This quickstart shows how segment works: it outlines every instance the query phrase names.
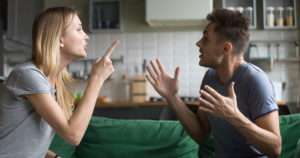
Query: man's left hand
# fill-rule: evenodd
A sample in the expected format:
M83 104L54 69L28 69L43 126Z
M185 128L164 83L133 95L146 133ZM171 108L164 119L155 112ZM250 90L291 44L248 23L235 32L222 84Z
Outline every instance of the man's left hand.
M207 85L203 86L205 87L199 91L200 95L199 100L200 104L199 105L199 110L206 112L215 116L223 118L227 120L236 116L239 116L237 115L241 113L240 112L237 106L237 102L236 95L234 89L234 82L233 82L229 85L228 90L228 97L224 96L223 96L211 87Z

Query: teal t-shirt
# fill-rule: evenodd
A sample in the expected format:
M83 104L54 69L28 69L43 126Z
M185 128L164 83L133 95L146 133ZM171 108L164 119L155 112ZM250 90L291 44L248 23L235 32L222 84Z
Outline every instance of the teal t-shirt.
M227 97L227 90L229 85L233 80L235 83L235 87L234 87L237 98L237 102L239 110L250 120L253 122L258 118L275 110L278 110L278 107L275 101L274 96L274 92L272 84L265 73L261 69L254 65L249 63L246 63L239 66L239 68L235 71L233 76L231 80L226 84L220 83L215 70L209 69L206 73L202 83L201 88L205 85L209 85L221 94ZM221 158L262 158L267 157L252 145L247 143L246 139L228 122L223 119L209 115L208 114L208 119L210 124L215 143L216 157Z
M11 72L4 84L0 84L0 158L44 158L55 132L48 124L34 109L30 102L25 99L24 95L42 93L54 94L54 90L44 74L31 63L27 63L18 66Z

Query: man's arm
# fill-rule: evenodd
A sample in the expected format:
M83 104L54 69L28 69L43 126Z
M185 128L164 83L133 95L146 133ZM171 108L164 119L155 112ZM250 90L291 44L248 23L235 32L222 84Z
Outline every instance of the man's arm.
M147 79L158 93L167 100L168 103L172 108L175 112L178 118L179 119L186 130L192 137L193 139L199 143L207 134L209 130L208 126L208 122L204 117L204 115L198 115L199 117L190 110L181 99L177 96L178 89L178 82L179 70L178 66L175 70L175 74L173 78L168 74L166 72L164 66L160 63L158 59L156 61L152 61L150 62L151 66L147 65L147 71L149 75L145 75Z
M278 111L273 111L255 120L255 123L252 122L242 114L240 112L237 116L230 119L229 120L230 123L245 137L249 144L252 144L256 146L261 151L265 153L271 157L279 157L279 156L281 152L281 138L279 124L279 120Z
M174 96L174 97L167 98L168 103L170 104L172 108L175 112L177 116L183 126L188 133L197 143L201 143L210 132L210 129L208 121L206 116L205 113L202 112L198 110L197 113L197 115L190 110L185 104L178 96Z
M233 88L234 84L233 82L229 88L228 93L229 97L225 97L221 95L209 86L205 86L204 90L201 90L200 103L199 109L207 112L218 117L224 118L226 120L230 123L246 138L249 143L254 145L261 151L271 157L279 157L281 150L281 139L279 125L279 120L278 111L274 111L267 114L256 119L254 123L252 122L245 116L240 112L237 106L236 96Z

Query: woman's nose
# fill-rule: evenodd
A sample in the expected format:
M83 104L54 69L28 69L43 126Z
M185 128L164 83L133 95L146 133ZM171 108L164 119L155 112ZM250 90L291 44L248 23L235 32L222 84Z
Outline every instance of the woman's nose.
M89 38L88 34L85 33L85 39L88 40Z

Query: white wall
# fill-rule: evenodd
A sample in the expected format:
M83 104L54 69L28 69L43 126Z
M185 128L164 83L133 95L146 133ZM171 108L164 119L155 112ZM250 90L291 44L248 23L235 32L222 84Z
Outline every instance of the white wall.
M151 60L152 59L159 58L169 72L173 74L174 69L177 65L181 67L180 82L180 89L179 94L183 96L198 96L198 90L206 69L205 68L198 66L199 57L198 59L198 49L195 44L200 38L201 38L202 34L201 31L195 31L191 32L155 32L147 33L143 32L139 33L113 33L91 34L90 37L88 52L88 58L94 58L103 54L108 45L115 39L121 39L121 45L116 50L113 55L117 59L120 55L124 56L124 64L116 64L116 71L112 81L108 81L104 88L102 95L106 95L110 96L114 99L117 99L121 84L116 84L121 81L120 79L120 75L125 73L130 76L134 76L135 74L134 67L138 65L140 73L143 59ZM267 72L271 80L286 82L287 84L286 90L283 95L284 99L293 100L295 95L300 95L299 81L300 75L299 76L300 68L299 63L295 62L290 63L284 62L276 62L273 69L269 72ZM251 31L251 40L298 40L297 34L296 30L277 31L267 31ZM280 47L281 53L285 53L287 51L294 52L294 47L282 44ZM267 50L266 46L262 45L258 47L262 53ZM149 94L153 97L158 95L153 91Z

